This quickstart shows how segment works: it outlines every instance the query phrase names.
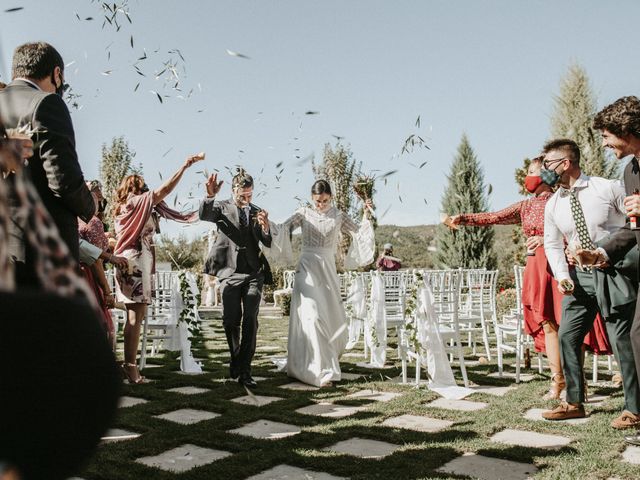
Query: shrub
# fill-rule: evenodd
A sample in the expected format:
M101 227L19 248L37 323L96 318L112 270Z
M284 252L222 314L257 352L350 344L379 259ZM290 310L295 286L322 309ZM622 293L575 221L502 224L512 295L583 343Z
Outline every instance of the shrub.
M503 315L510 313L511 309L516 307L517 296L515 288L511 288L500 291L497 295L496 298L496 312L498 321L501 321Z

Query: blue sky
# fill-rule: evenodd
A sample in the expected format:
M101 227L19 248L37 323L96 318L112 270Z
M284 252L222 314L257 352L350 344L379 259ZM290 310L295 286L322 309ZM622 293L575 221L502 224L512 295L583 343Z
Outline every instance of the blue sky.
M80 159L87 179L97 177L101 145L122 134L136 152L150 186L169 176L190 152L207 151L206 165L190 170L176 191L185 207L190 193L201 196L203 175L195 171L219 168L228 180L224 167L242 163L260 182L256 203L270 211L273 220L284 220L297 206L296 196L306 198L313 179L310 163L296 164L313 153L319 162L324 144L340 135L366 171L398 169L386 186L378 185L377 204L383 223L412 225L437 222L447 173L463 132L467 134L493 189L489 202L496 210L519 199L512 173L524 157L536 154L549 135L549 122L560 79L572 61L586 67L601 107L623 95L638 94L639 57L635 53L640 2L552 1L204 1L130 0L128 9L132 25L121 14L122 29L102 28L101 2L67 1L3 0L0 10L0 79L7 80L11 54L17 44L40 39L55 45L69 65L65 75L80 97L81 110L72 110ZM180 59L172 50L179 49L185 60L178 63L181 93L163 86L163 78L154 79L167 58ZM410 134L420 134L431 147L400 156L401 146ZM164 232L199 236L208 226L165 225ZM137 64L146 77L141 77L132 66L145 50L148 58ZM228 55L226 49L250 56L246 59ZM25 7L18 12L5 13L11 7ZM166 95L161 104L153 91ZM278 181L275 177L282 166L285 170ZM419 115L421 127L414 126Z

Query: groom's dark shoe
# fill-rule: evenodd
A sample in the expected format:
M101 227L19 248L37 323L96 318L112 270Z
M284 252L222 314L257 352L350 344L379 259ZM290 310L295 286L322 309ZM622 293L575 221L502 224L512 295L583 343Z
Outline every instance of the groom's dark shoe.
M246 387L251 389L255 389L257 387L257 383L255 381L251 376L249 373L244 373L239 375L238 381L240 384Z
M636 434L628 436L625 436L624 439L626 443L631 445L640 446L640 432L636 432Z
M235 380L236 379L239 377L239 370L237 366L235 366L233 362L231 363L230 364L230 371L229 369L230 378Z

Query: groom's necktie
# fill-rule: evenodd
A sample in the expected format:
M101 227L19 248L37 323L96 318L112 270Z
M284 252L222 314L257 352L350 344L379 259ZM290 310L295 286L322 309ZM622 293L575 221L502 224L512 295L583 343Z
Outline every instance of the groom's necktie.
M583 210L581 205L575 194L573 189L569 191L571 212L574 220L579 240L583 249L592 250L595 248L590 236L586 223Z
M245 208L241 207L239 207L239 216L240 224L243 228L248 226L248 217Z

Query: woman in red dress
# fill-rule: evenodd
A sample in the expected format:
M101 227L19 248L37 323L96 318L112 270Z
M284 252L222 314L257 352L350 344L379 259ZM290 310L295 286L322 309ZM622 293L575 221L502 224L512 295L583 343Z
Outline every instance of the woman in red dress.
M520 224L527 239L527 256L523 279L522 298L525 332L534 338L535 351L546 353L552 376L552 385L544 399L559 399L565 383L561 365L558 338L558 327L561 317L561 306L562 296L558 290L557 285L547 261L543 246L544 228L544 212L546 203L553 193L551 187L542 182L540 175L542 164L542 156L531 160L525 180L525 187L533 196L497 212L489 213L468 213L456 215L449 219L450 225L454 228L459 225L470 226L482 226ZM585 340L589 348L599 353L610 351L608 340L599 315L593 329Z

